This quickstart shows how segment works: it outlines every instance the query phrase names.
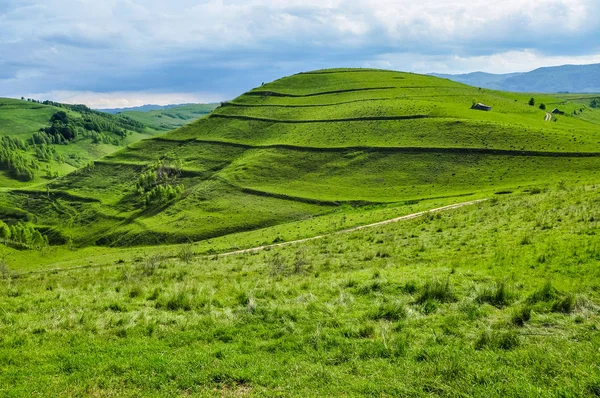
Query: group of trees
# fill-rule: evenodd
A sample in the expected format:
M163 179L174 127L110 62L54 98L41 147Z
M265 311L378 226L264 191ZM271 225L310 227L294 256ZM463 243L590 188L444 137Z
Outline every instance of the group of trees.
M123 115L117 115L107 114L93 110L84 105L73 105L63 104L51 101L45 101L41 102L29 98L28 101L64 109L54 113L50 119L48 126L41 128L39 132L35 133L31 139L31 143L35 145L66 144L72 142L78 137L91 137L94 143L102 143L116 145L122 144L122 140L127 137L130 131L143 132L145 128L144 124ZM82 117L74 117L67 112L70 111L79 113Z
M593 108L600 108L600 99L595 98L591 100L590 105Z
M35 147L36 155L39 161L49 162L55 160L61 163L65 162L61 155L57 154L56 150L54 147L44 144L42 144Z
M183 185L177 184L176 179L180 174L180 167L176 165L171 165L164 162L158 162L145 172L140 175L136 185L137 191L144 203L148 206L158 204L163 204L175 199L183 193L184 189Z
M18 244L18 245L36 249L41 249L48 246L48 238L37 230L30 224L24 224L20 222L10 226L0 220L0 240L5 244Z
M0 139L0 168L7 170L12 177L24 181L32 181L35 177L35 170L39 170L40 166L36 159L32 159L26 154L27 146L21 139L8 136L2 136Z
M74 141L78 137L91 137L94 143L100 143L116 145L121 145L124 138L126 138L130 130L142 132L144 128L144 125L125 116L105 114L98 112L92 110L83 105L63 105L63 107L68 107L72 110L79 112L83 117L73 117L64 111L59 111L52 115L49 125L43 128L31 138L31 142L36 145L45 144L67 144ZM45 103L56 105L57 104L46 101Z

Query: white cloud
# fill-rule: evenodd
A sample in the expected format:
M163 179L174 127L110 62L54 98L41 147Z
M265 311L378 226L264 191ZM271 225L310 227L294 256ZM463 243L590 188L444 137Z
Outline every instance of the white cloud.
M225 99L221 95L212 93L162 93L140 92L110 92L102 93L86 91L51 91L53 92L32 94L25 97L41 100L50 100L63 103L76 104L84 104L92 108L98 109L113 108L135 107L148 104L161 105L192 103L210 103L219 102Z
M418 73L429 73L433 72L454 74L481 71L492 73L526 72L540 67L551 66L557 66L567 64L585 64L600 63L600 53L582 56L548 56L532 50L524 50L520 51L512 51L482 56L430 56L418 54L384 54L373 60L364 63L364 67L370 67L407 70Z
M239 93L255 83L280 77L285 74L321 67L368 65L414 71L466 72L480 69L495 72L519 71L552 64L597 62L600 51L600 2L596 0L505 0L498 2L485 0L70 0L0 0L0 95L17 94L22 92L79 91L107 92L141 90Z

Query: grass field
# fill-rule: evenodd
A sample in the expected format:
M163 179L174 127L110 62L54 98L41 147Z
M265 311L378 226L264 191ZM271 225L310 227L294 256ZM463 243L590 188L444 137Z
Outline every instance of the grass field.
M127 257L127 250L110 252L104 248L107 267L23 274L30 269L27 264L2 267L0 326L0 390L4 396L340 396L386 396L587 397L599 395L600 245L600 194L597 185L577 188L569 186L495 198L469 207L259 253L220 257L191 257L188 245L176 249L174 258L167 258L160 248ZM87 261L79 252L79 265Z
M266 84L216 108L209 116L148 140L131 134L126 148L93 147L81 140L58 150L72 150L74 158L103 157L50 182L38 178L25 188L0 174L0 226L35 226L51 245L32 246L23 231L0 244L0 396L221 396L592 397L600 395L600 110L587 106L592 96L517 94L478 89L434 77L378 70L338 69L299 74ZM0 105L0 121L18 136L47 117L24 108L11 121L2 110ZM145 115L146 124L188 117ZM494 107L490 113L470 109L474 101ZM566 113L547 120L547 113L556 107ZM370 225L402 216L406 219L383 225ZM32 107L39 105L15 101L13 105Z
M169 131L190 123L208 114L218 106L218 104L187 104L162 110L142 111L123 111L122 114L142 123L154 130L164 132Z
M143 131L128 131L126 138L119 138L120 143L96 142L89 136L80 136L73 142L67 145L51 145L57 156L61 157L60 161L53 159L41 162L41 168L35 171L35 178L29 181L21 181L12 177L6 170L0 168L0 187L9 188L19 188L43 184L52 178L48 176L47 170L62 176L74 171L92 161L114 152L126 145L155 135L157 131L153 129L147 128ZM72 109L53 105L14 99L0 98L0 136L16 137L27 143L40 129L49 126L51 117L56 113L64 110L72 120L79 120L85 117L82 113ZM37 159L35 148L31 145L24 155L31 160ZM114 117L107 115L105 120L114 121ZM112 138L116 138L108 132L101 132ZM95 114L98 118L102 119L102 114Z

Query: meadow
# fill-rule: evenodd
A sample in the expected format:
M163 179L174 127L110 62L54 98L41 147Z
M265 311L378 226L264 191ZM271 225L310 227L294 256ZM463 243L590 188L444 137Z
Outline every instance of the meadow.
M66 175L106 155L114 152L127 145L152 136L158 132L130 118L99 113L80 105L66 105L47 101L23 100L0 98L0 136L19 140L25 147L10 153L10 160L1 163L24 163L24 167L32 174L26 178L10 172L11 167L0 163L0 187L6 189L40 186L57 177ZM69 127L68 132L76 137L57 140L58 134L54 131L46 133L40 132L53 126L52 118L63 111ZM62 122L59 127L65 127Z
M0 396L228 396L587 397L600 396L600 110L587 105L593 96L517 94L480 89L429 76L368 69L336 69L298 74L265 84L215 108L207 117L147 140L129 133L126 147L93 146L81 139L66 145L47 145L58 152L73 150L81 159L100 158L80 165L73 160L66 176L21 184L0 173ZM0 105L0 128L10 126L16 137L25 137L33 126L44 127L55 114L51 106L17 100ZM195 107L179 115L172 109L143 115L143 122L161 129L177 118L186 124ZM490 113L470 109L478 101L494 107ZM402 216L403 220L381 225L370 225ZM1 112L4 106L21 109L17 113ZM566 114L547 116L555 106Z
M121 114L146 125L151 129L162 132L172 130L187 124L207 115L219 105L217 104L188 104L184 105L176 106L167 109L146 111L123 111Z
M561 186L504 196L446 212L426 214L420 218L254 253L227 256L198 255L199 246L179 245L169 256L158 247L128 257L125 251L108 254L102 267L47 271L3 262L1 271L0 354L0 390L3 396L322 396L384 396L587 397L600 395L599 271L600 259L600 194L598 186ZM79 264L87 262L80 252Z
M51 183L25 191L0 192L0 216L10 222L29 221L44 229L55 243L73 242L76 247L103 246L140 246L201 241L291 223L364 206L384 206L452 197L457 202L466 195L488 196L554 185L559 181L582 185L597 183L600 163L600 110L584 105L590 97L581 97L507 93L471 87L435 77L379 70L350 70L343 69L302 73L265 84L217 107L209 116L172 131L128 146ZM150 173L156 181L140 191L139 180ZM470 109L478 101L494 107L490 113ZM553 106L558 107L566 113L545 121ZM536 106L528 105L534 95ZM155 171L167 169L167 176Z

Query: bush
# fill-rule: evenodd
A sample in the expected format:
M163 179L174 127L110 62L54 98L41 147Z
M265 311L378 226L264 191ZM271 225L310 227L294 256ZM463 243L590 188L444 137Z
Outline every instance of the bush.
M446 302L451 302L457 300L452 292L450 282L450 278L448 278L444 281L434 280L426 283L423 290L419 296L416 301L418 304L422 304L430 300L438 301L443 303Z
M408 311L405 305L400 302L395 301L393 302L383 303L369 314L369 318L376 320L398 321L404 319L408 316Z
M180 250L177 256L180 260L186 264L190 263L194 257L194 255L191 244L185 244Z
M536 105L535 104L535 99L532 97L529 101L529 105L532 106Z
M546 110L546 106L543 102L542 104L540 104L539 108L542 110Z
M0 260L0 278L4 279L8 279L10 276L10 272L9 268L4 261Z
M515 295L513 291L507 287L506 282L498 282L495 286L491 287L487 287L482 290L477 297L477 302L482 303L487 303L494 306L498 308L502 308L510 304L513 299Z
M512 316L511 317L511 321L514 325L518 326L522 326L531 319L531 307L529 306L525 306L521 308L520 308L513 312Z
M553 300L558 297L558 292L552 285L550 281L547 281L541 288L536 291L529 297L527 301L532 304L540 302L548 302Z
M569 294L564 297L554 302L551 309L552 312L556 312L566 314L573 312L576 302L574 295Z
M157 302L156 308L160 309L162 308L166 309L170 311L176 311L180 310L187 311L192 311L192 301L188 292L184 292L182 291L162 299Z
M518 334L514 330L502 331L495 331L485 330L484 329L475 343L475 349L480 350L487 348L495 349L510 350L519 346L520 342Z

